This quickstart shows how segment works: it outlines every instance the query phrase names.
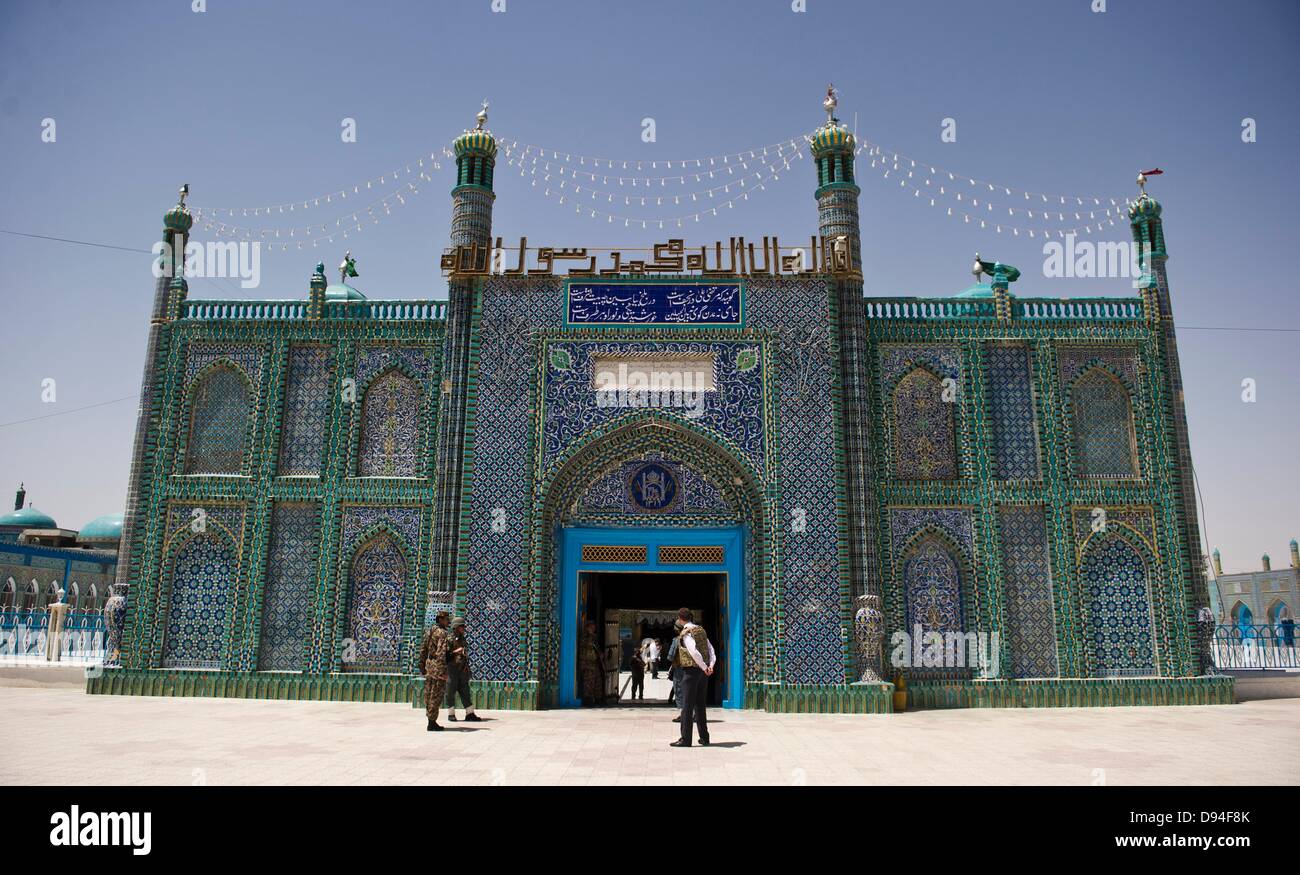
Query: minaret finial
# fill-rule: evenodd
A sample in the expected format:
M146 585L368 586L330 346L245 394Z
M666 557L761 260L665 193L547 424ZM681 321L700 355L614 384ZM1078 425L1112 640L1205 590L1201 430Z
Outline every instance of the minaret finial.
M356 266L356 261L351 255L350 250L345 252L345 256L343 262L339 265L340 275L340 284L346 285L347 278L359 276Z
M837 96L837 92L832 83L828 85L825 98L823 101L823 107L828 116L828 124L834 124L837 120L834 114L838 104Z
M983 267L979 253L977 252L974 257L974 262L971 268L971 272L978 283L983 271Z
M181 206L184 206L187 197L189 193L189 188L188 184L183 184L179 190L179 202Z
M476 120L477 122L475 130L483 130L488 118L489 101L485 98L482 102L481 110L476 115Z

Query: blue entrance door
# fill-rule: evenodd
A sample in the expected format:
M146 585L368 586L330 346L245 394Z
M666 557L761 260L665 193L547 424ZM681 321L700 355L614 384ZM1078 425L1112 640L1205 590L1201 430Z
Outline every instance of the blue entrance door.
M559 681L559 703L563 708L580 706L576 661L581 616L587 611L580 598L579 575L589 572L624 572L688 574L713 573L723 577L718 607L723 629L707 629L720 662L726 662L722 680L723 708L740 708L744 700L742 647L745 594L743 552L746 539L744 526L710 528L560 528L559 576L561 643Z

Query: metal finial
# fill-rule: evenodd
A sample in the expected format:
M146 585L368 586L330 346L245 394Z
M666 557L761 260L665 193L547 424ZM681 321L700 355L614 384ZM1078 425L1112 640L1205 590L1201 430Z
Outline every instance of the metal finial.
M476 130L483 130L485 123L487 122L488 116L489 101L484 99L480 110L476 115Z
M1136 180L1142 194L1145 194L1145 185L1147 181L1147 178L1145 174L1140 172L1138 175Z
M971 268L971 272L975 277L978 283L979 278L983 272L983 268L979 253L975 253L974 262Z
M826 95L823 101L823 107L828 116L828 124L833 124L836 120L834 114L838 104L837 93L832 83L828 85Z
M187 197L189 193L189 184L183 184L179 190L179 202L181 206L184 206Z
M350 271L355 271L355 262L351 255L350 250L347 250L343 262L339 265L340 275L340 284L345 284Z

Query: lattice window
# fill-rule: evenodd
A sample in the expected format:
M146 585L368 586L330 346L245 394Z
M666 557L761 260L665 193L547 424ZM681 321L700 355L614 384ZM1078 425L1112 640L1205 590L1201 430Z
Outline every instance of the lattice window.
M387 533L377 535L358 552L352 564L350 576L351 592L348 633L355 649L355 658L345 662L344 667L350 671L394 672L399 670L404 591L408 576L408 566L401 546Z
M421 389L416 382L399 371L391 370L376 379L367 389L363 405L358 470L359 476L417 477L419 462Z
M582 561L596 563L645 563L647 559L647 548L643 545L638 546L626 545L582 545Z
M239 474L243 469L253 413L248 384L240 373L231 366L219 366L204 377L194 391L185 466L185 474Z
M1131 401L1127 390L1114 376L1099 368L1092 368L1077 380L1072 388L1074 465L1077 477L1116 478L1137 476L1137 453Z
M273 511L261 627L259 666L260 670L301 671L307 633L317 581L319 546L319 504L276 504Z
M329 418L333 381L334 355L330 348L319 346L293 346L288 356L288 372L282 421L279 473L283 475L319 475L321 467L325 438L329 430Z
M172 564L171 587L163 652L163 666L170 668L220 669L222 652L226 631L228 605L236 574L236 560L229 545L210 534L194 538L181 547Z
M1023 346L990 345L986 352L987 387L991 417L991 432L997 479L1037 479L1039 475L1039 450L1034 408L1033 387L1028 348Z
M955 402L944 400L944 388L940 379L925 369L917 368L900 380L893 391L893 448L895 476L901 479L954 479L957 475L953 409Z
M960 565L947 547L934 538L926 538L909 551L903 567L904 588L906 604L907 633L912 636L919 624L922 635L932 632L943 633L961 633L964 628L962 609Z
M1089 547L1082 564L1082 577L1086 588L1089 620L1089 642L1094 676L1144 676L1154 674L1150 607L1146 566L1138 552L1122 538L1112 535Z
M725 559L725 548L721 546L698 546L676 545L674 546L659 546L658 551L658 564L722 564Z
M1001 506L999 510L1003 590L1012 662L1012 676L1020 678L1056 677L1058 673L1052 579L1043 507Z

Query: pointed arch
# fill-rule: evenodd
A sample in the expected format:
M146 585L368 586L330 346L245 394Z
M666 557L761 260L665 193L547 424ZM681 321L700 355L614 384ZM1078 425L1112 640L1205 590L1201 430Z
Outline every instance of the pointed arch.
M71 610L81 610L83 606L81 603L81 590L78 582L74 581L69 583L65 599Z
M927 367L917 366L898 380L891 393L893 469L895 478L910 480L955 479L957 475L956 445L953 408L956 404L944 400L943 378Z
M942 635L965 632L965 610L964 587L969 579L969 564L962 549L943 531L934 525L926 525L910 538L901 555L901 574L906 630L909 635L915 635L919 625L922 637L932 632Z
M764 490L762 477L737 446L712 430L669 411L654 409L632 412L601 424L570 446L547 471L536 474L538 500L532 521L531 580L539 582L530 595L531 615L517 618L526 631L540 630L541 639L523 655L526 676L540 677L544 685L557 683L560 645L559 624L549 621L558 604L556 530L568 520L577 500L601 473L651 451L688 461L717 486L724 501L736 511L747 532L745 579L749 590L744 626L744 673L746 683L776 680L774 661L759 656L759 641L776 639L775 612L770 603L771 551L765 551L766 562L755 559L760 546L770 544L773 510ZM466 612L477 609L471 601Z
M1255 622L1251 608L1239 599L1234 605L1230 614L1238 636L1243 639L1255 637Z
M184 474L239 474L244 471L253 417L253 387L241 369L226 360L219 360L202 373L192 386L189 399L189 428L185 445Z
M1131 392L1120 377L1098 362L1081 372L1070 386L1070 418L1075 476L1091 478L1125 478L1138 476L1138 455Z
M163 639L162 667L167 668L220 669L227 631L230 600L237 576L238 560L233 544L211 529L189 537L176 546L167 565L168 590L166 626Z
M1293 618L1290 608L1286 602L1280 598L1275 598L1268 607L1267 612L1268 622L1273 625L1276 625L1287 618Z
M1149 566L1139 542L1124 536L1119 526L1113 526L1103 536L1090 538L1082 554L1080 572L1088 623L1088 650L1092 676L1102 677L1154 675L1155 668L1152 615L1151 611Z
M0 609L15 609L17 606L17 597L16 584L14 578L9 577L0 589Z
M367 385L363 397L357 463L357 476L419 477L423 393L419 382L396 364L384 370Z
M99 610L102 606L99 597L99 592L97 584L92 582L88 588L86 595L87 603L87 610Z
M346 636L352 644L345 649L343 667L346 672L395 672L400 670L404 606L412 564L409 551L399 535L385 524L379 524L360 537L348 567L349 595Z

